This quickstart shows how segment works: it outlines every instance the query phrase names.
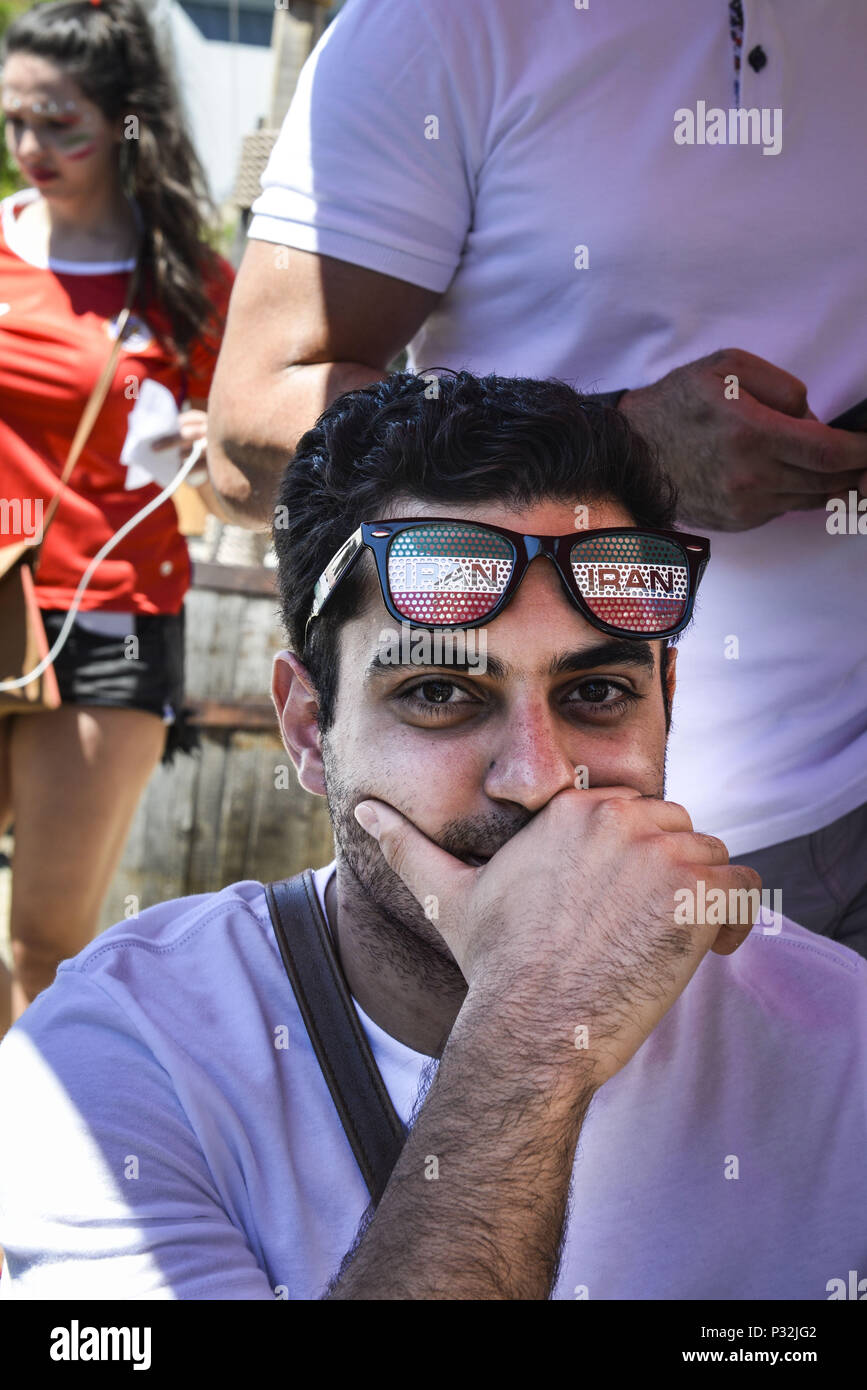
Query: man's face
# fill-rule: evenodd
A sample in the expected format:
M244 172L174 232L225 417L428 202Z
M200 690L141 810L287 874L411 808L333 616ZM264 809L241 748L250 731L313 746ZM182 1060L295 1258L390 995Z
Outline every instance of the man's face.
M334 825L341 875L346 869L369 909L416 933L443 955L449 953L418 903L385 863L376 844L355 821L354 806L369 796L392 804L441 847L473 864L488 859L562 789L574 787L581 768L588 786L628 786L653 797L663 796L666 721L660 670L661 642L614 639L587 623L567 597L552 563L542 556L533 561L511 602L486 628L486 668L380 664L383 630L398 628L382 604L379 589L340 630L339 677L334 722L321 740L324 783ZM426 504L413 499L388 508L389 517L432 515L491 522L522 533L559 534L576 530L574 504L549 501L519 511L503 505ZM628 515L612 502L588 507L587 527L633 525ZM673 692L674 652L670 653L669 691ZM309 790L318 790L309 773L301 778ZM358 563L374 568L367 552ZM278 680L274 693L282 709Z

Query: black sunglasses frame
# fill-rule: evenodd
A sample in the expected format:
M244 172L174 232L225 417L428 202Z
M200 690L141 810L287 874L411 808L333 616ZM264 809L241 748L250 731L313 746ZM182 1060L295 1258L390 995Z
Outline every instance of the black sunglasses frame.
M607 634L631 639L654 640L669 638L682 631L690 621L698 588L710 557L710 542L708 538L678 531L647 527L625 527L589 528L559 536L521 534L487 522L477 522L467 518L415 517L361 524L334 556L317 582L314 591L314 603L305 628L305 649L311 622L318 616L338 585L351 570L365 547L374 555L381 594L387 611L397 622L432 631L479 627L493 621L508 604L522 581L531 562L541 554L553 562L565 589L573 603L591 625ZM443 522L477 526L503 537L511 543L515 552L512 572L505 588L490 611L479 618L458 624L434 624L417 622L400 613L391 599L388 576L388 552L394 538L408 529ZM680 621L667 629L650 633L614 626L595 615L580 592L571 569L570 552L576 541L605 536L642 535L675 543L682 552L689 576L686 608Z

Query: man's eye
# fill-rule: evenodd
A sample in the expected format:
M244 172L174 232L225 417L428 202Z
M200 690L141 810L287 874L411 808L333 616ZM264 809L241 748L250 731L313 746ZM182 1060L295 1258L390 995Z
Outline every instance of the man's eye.
M455 703L454 696L460 696L465 693L451 682L438 680L430 680L417 687L414 693L422 696L425 703L430 703L439 705L449 703Z
M427 713L467 706L476 702L465 690L451 681L438 679L428 679L400 693L397 698L415 711Z
M584 706L588 708L618 710L623 711L639 697L634 691L611 680L600 678L592 678L581 682L570 694L567 702Z

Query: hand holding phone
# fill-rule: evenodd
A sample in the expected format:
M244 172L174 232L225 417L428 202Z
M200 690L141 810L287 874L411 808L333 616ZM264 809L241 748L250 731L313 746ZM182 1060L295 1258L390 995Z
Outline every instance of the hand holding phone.
M857 404L828 422L828 427L852 431L867 431L867 397Z

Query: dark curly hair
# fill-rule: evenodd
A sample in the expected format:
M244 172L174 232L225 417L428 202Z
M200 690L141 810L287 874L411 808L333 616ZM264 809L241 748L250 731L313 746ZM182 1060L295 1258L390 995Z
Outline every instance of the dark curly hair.
M670 529L674 524L677 492L643 439L620 412L578 394L564 381L473 374L458 370L433 377L402 372L338 396L300 440L280 483L273 529L282 620L290 647L304 660L319 694L319 725L324 733L333 721L338 671L338 629L356 612L365 590L359 569L343 580L312 628L306 650L303 637L317 579L339 547L363 521L385 518L399 495L442 504L494 501L526 506L544 500L595 502L607 499L620 503L636 524Z
M215 225L216 213L202 168L187 132L171 72L159 52L150 22L138 0L102 0L98 6L87 0L63 0L59 3L38 4L14 20L6 29L0 49L0 62L17 52L41 56L64 70L109 120L130 116L138 117L137 138L120 141L118 149L122 185L140 206L144 227L142 279L136 303L157 303L170 323L171 337L159 332L164 348L187 368L191 343L200 336L216 344L222 327L202 282L206 271L214 266L214 254L206 239L208 223Z

